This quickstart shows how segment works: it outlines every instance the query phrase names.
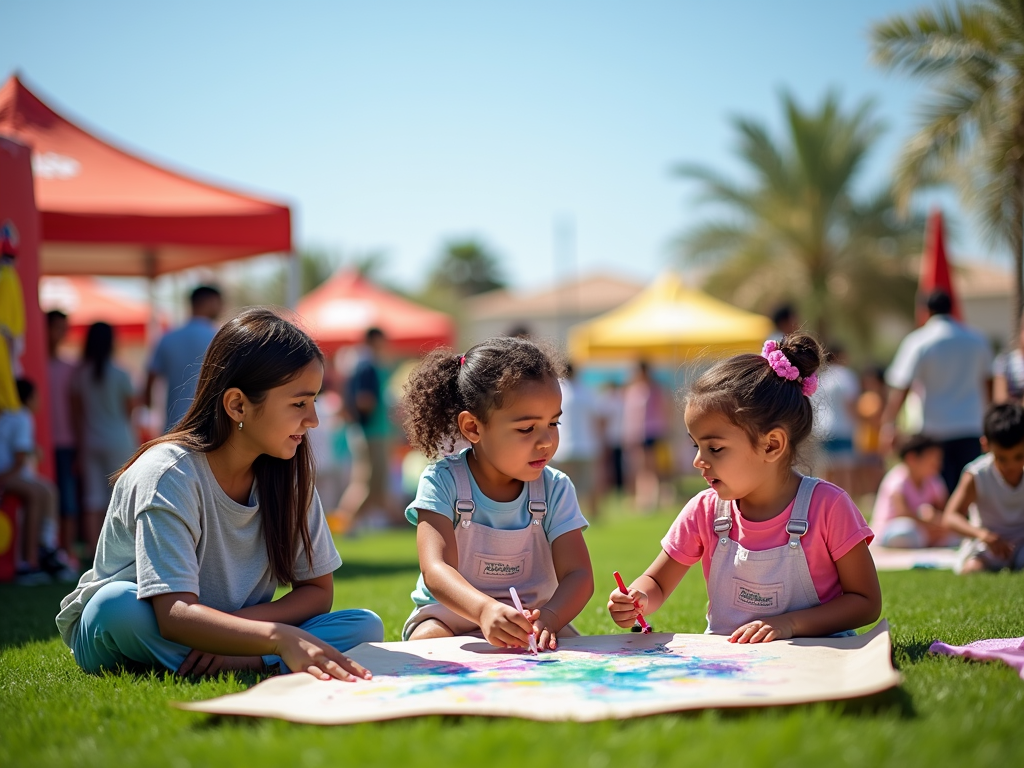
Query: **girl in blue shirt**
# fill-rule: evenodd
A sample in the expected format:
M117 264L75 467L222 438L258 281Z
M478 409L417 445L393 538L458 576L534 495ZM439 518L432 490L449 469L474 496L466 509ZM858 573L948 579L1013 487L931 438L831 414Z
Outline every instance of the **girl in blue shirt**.
M416 525L421 576L413 597L416 607L403 629L403 638L411 640L480 633L491 645L526 648L532 633L541 649L556 649L558 635L576 634L569 622L582 610L593 591L592 567L582 533L586 526L570 478L548 465L558 446L558 420L561 414L560 369L551 356L529 340L505 337L484 341L461 356L444 349L429 354L413 373L405 389L405 424L411 445L438 462L423 472L415 501L407 508L407 518ZM509 587L516 587L525 609L521 614L512 604ZM469 445L458 454L446 456L460 441Z

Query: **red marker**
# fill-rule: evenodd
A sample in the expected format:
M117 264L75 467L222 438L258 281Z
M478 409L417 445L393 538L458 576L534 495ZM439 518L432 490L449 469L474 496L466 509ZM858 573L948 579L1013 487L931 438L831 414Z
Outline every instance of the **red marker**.
M638 602L634 600L633 604L637 611L636 621L640 626L643 634L647 634L653 631L642 615ZM628 595L628 591L618 571L613 573L614 577L617 583L618 587L622 594Z

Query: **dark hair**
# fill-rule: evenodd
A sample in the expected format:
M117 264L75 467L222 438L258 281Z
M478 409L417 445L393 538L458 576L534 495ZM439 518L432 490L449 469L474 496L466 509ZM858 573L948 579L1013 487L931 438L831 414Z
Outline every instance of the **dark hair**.
M765 357L758 354L741 354L715 364L695 381L684 395L685 407L700 413L718 412L746 432L752 444L773 429L781 427L787 432L792 449L791 462L795 459L797 449L812 434L813 412L809 397L803 394L802 381L817 371L822 362L823 351L815 338L804 332L797 332L783 337L778 348L799 372L799 378L790 380L778 375Z
M269 390L292 381L314 359L324 363L324 354L306 333L270 309L257 307L246 309L219 328L206 352L198 377L196 394L188 411L171 432L144 444L114 477L119 476L150 447L169 442L197 452L208 453L222 446L236 426L221 405L225 391L237 386L259 410ZM297 543L300 538L311 566L312 548L306 517L314 494L315 465L308 440L302 440L293 458L286 460L266 455L258 456L253 466L267 551L275 579L288 585L294 580Z
M430 458L436 458L450 451L461 436L458 425L458 415L465 410L486 422L491 411L502 407L517 388L525 383L559 379L563 372L561 363L553 354L532 341L516 337L495 337L476 345L461 356L448 349L438 349L428 354L412 373L404 389L404 424L410 443Z
M29 399L33 396L36 391L36 386L31 380L20 378L15 381L18 396L20 401L23 405L26 405Z
M67 315L59 309L49 310L46 314L47 328L51 327L58 321L67 321Z
M371 344L376 341L386 339L384 332L379 327L370 327L365 331L364 339L367 344Z
M206 300L214 298L219 299L222 297L221 291L217 287L210 285L199 285L191 292L190 299L190 303L193 307L198 304Z
M1024 442L1024 407L1017 403L1002 403L990 407L984 418L984 434L987 440L1003 448L1012 448Z
M908 437L899 444L898 453L901 459L905 459L909 455L919 456L929 450L937 448L941 448L941 444L935 439L925 434L915 434Z
M776 327L789 320L793 319L795 311L792 305L788 304L784 304L779 306L772 312L771 319L773 323Z
M931 291L925 298L925 305L930 315L941 315L950 314L952 310L952 301L949 293L943 289L939 288Z
M82 357L82 365L91 365L94 381L99 382L103 381L105 368L111 359L113 353L114 333L112 326L105 322L100 321L92 324L87 331Z

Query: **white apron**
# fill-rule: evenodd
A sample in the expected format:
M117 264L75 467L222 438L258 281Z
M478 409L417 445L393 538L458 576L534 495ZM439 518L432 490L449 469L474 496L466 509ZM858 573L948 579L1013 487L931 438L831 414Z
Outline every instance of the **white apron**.
M730 634L740 626L754 620L820 605L800 539L808 530L807 516L812 493L819 479L805 476L801 480L791 515L785 527L790 539L786 545L762 551L749 551L728 536L732 526L733 502L719 499L717 503L714 530L718 538L712 558L708 579L709 608L707 633Z
M501 531L472 521L475 510L465 453L447 458L456 484L455 521L455 536L459 555L458 572L476 589L492 598L511 606L510 587L515 587L525 608L532 609L544 604L550 599L558 585L549 543L542 525L547 509L543 475L528 483L528 507L531 517L530 524L523 529ZM479 626L439 603L432 603L415 609L405 623L402 635L406 639L418 624L429 618L439 619L457 635L482 634ZM568 623L557 636L575 636L579 633Z

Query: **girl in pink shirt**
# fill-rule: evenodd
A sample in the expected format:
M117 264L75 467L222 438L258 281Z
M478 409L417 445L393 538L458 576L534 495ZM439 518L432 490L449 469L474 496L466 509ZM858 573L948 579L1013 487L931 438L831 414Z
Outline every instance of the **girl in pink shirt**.
M763 642L794 637L852 634L854 629L877 620L882 600L873 561L867 547L873 535L847 493L833 485L795 472L800 449L812 432L813 413L809 399L815 390L823 352L814 337L797 332L765 344L761 355L739 355L714 365L694 383L687 394L683 420L698 452L693 463L711 487L688 502L662 541L662 552L625 594L615 590L607 606L616 625L632 626L639 611L645 614L658 610L693 564L701 562L709 592L708 632L729 635L730 642Z
M897 548L917 548L956 545L959 539L941 523L943 510L949 495L941 475L943 454L941 445L932 438L919 434L908 437L899 450L900 461L882 479L877 494L871 518L872 529L877 535L876 545Z

